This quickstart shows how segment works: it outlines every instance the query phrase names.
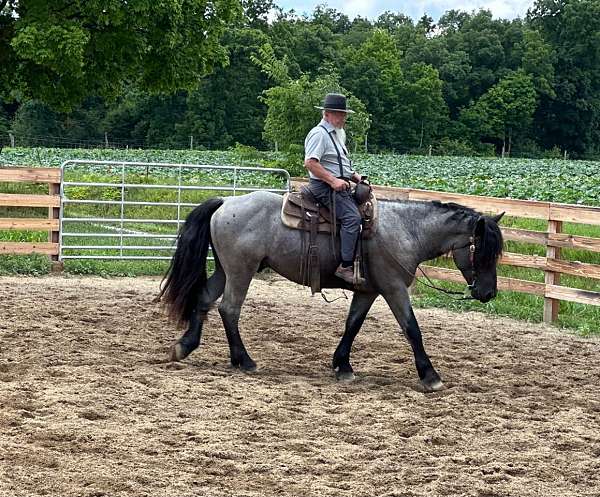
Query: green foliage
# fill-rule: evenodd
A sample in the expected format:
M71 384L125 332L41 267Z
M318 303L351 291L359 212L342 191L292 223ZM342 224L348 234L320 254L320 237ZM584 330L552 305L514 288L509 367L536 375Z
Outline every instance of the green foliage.
M8 133L10 128L10 124L8 120L7 116L4 110L0 106L0 146L1 146L8 142Z
M264 101L268 109L264 130L265 139L274 144L277 143L278 147L285 151L293 144L299 145L303 144L308 131L317 124L320 118L319 113L314 106L320 106L325 95L331 92L344 93L348 98L348 106L356 112L347 119L346 129L348 134L350 147L354 144L361 144L369 125L369 120L363 103L339 85L338 79L334 76L318 78L312 82L306 75L285 85L273 87L265 91Z
M255 148L251 146L245 145L239 144L241 143L236 143L232 150L237 158L238 157L243 161L252 161L259 162L262 157L261 153Z
M258 66L260 67L261 71L267 75L273 82L279 85L284 85L290 82L290 78L288 72L288 61L286 56L281 60L276 58L273 47L268 43L258 48L258 55L250 55L250 60Z
M101 146L106 132L111 145L149 148L189 149L192 135L194 148L225 149L239 143L261 149L275 140L283 147L298 140L315 120L288 114L289 126L280 125L272 112L266 123L268 94L273 103L297 101L298 91L333 87L344 88L364 104L365 120L353 118L349 137L361 148L367 128L370 151L404 152L442 149L459 142L479 154L500 153L503 144L513 154L539 157L555 146L577 158L600 157L600 2L596 0L537 0L525 19L494 19L490 11L448 11L435 26L427 16L415 21L401 13L384 12L375 22L360 18L351 19L333 9L318 5L312 14L301 16L275 8L276 18L266 22L274 2L218 0L209 4L197 0L78 2L33 0L25 2L9 2L0 16L0 68L0 97L11 102L5 106L19 144L38 145L39 135L48 135L62 146L88 140ZM319 94L316 102L305 96L308 108L323 99ZM6 120L0 119L0 133L7 128Z
M405 103L403 99L403 88L404 78L400 63L400 53L393 37L384 30L375 30L371 35L358 49L349 49L345 58L346 62L342 74L343 79L347 82L349 90L359 98L365 105L372 117L369 133L369 142L385 149L398 149L400 144L399 128L403 128L402 114Z
M566 0L538 0L528 14L528 22L532 29L537 30L548 45L553 55L553 88L555 95L542 95L535 125L542 131L541 136L544 148L550 148L555 145L572 152L574 156L593 155L597 153L600 132L600 2L593 0L572 1Z
M47 1L33 0L28 2L10 2L6 11L1 15L0 51L3 55L2 67L9 69L0 80L0 95L6 98L37 98L57 108L66 109L82 101L86 95L101 95L111 97L120 94L126 82L153 92L167 92L182 88L196 88L199 78L226 61L226 54L219 40L226 25L240 13L239 3L234 0L215 0L208 5L200 0L172 0L157 2L146 0L72 2L68 0Z
M38 276L50 273L51 264L48 258L49 257L38 254L34 254L30 255L0 255L0 275L29 275Z
M464 141L451 139L444 137L437 143L435 148L431 151L436 155L445 156L459 156L466 157L479 155L471 146L471 145Z
M306 177L307 171L304 165L304 146L297 144L290 144L287 151L280 153L281 157L272 163L272 167L286 169L291 177Z
M462 112L461 118L474 135L483 140L495 140L504 143L530 126L536 105L536 95L531 76L519 71L507 76L494 86L471 107ZM508 149L510 153L510 142Z

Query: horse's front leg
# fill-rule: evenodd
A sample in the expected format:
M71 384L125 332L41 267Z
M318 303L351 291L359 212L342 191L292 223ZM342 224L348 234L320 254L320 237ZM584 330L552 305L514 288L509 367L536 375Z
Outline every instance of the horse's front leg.
M368 312L377 296L377 293L363 293L355 292L347 318L345 328L345 332L333 356L332 366L336 373L337 380L344 380L348 381L354 379L353 369L350 363L350 355L352 344L362 325Z
M425 391L436 391L443 389L443 384L439 375L432 365L430 359L423 346L422 335L411 305L407 289L402 287L383 295L386 300L403 331L412 348L415 359L416 368L420 379Z

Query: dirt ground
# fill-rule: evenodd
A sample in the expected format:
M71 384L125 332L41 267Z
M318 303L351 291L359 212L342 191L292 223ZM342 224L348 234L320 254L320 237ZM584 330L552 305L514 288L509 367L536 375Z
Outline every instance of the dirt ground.
M417 311L429 354L445 382L446 390L431 394L420 393L411 351L384 302L378 299L355 344L352 361L358 377L353 383L337 383L328 365L341 334L348 300L327 304L304 288L276 279L254 281L242 317L242 335L260 370L251 376L229 368L225 334L216 310L211 313L200 348L182 363L165 363L167 347L180 335L152 303L159 282L155 279L114 279L54 277L36 278L0 278L0 496L9 496L323 496L532 496L559 497L600 495L600 341L575 337L537 325L485 316L477 313L456 314L440 310Z

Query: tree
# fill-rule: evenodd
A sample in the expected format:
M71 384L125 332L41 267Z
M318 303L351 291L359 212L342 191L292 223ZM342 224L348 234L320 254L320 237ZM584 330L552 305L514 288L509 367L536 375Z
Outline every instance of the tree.
M336 92L345 94L348 98L348 105L356 112L348 118L346 128L349 139L349 144L361 145L363 141L369 126L369 121L364 104L341 86L336 76L323 77L312 81L305 75L283 86L275 86L265 91L264 100L268 109L265 125L264 135L266 140L272 143L276 143L283 149L289 149L291 145L302 146L307 133L319 120L319 111L314 107L321 105L324 97L327 93Z
M553 99L556 95L553 87L555 75L554 66L556 62L556 54L550 45L546 42L538 31L530 30L526 30L523 34L523 39L519 47L522 52L521 67L525 73L531 75L536 91L539 96L547 96Z
M510 155L513 138L517 136L526 136L530 126L537 103L535 88L531 77L522 71L517 71L504 78L479 99L474 106L465 110L461 116L461 120L477 135L485 140L501 141L502 145L502 152Z
M539 110L536 119L541 131L543 144L546 148L558 146L569 151L573 157L598 154L600 138L600 2L596 0L538 0L528 14L527 18L531 28L539 31L544 41L550 46L555 58L554 68L553 89L555 94L542 95Z
M342 80L344 85L363 102L371 115L373 124L369 134L369 143L379 149L397 149L402 146L398 131L398 127L402 125L400 117L403 93L404 78L400 63L400 54L393 36L381 29L376 29L366 41L356 50L349 50L344 59L346 63L342 72Z
M217 69L213 74L203 80L200 89L190 92L187 102L187 111L183 122L177 126L179 132L194 136L195 143L209 148L225 148L233 145L237 142L256 147L264 147L262 133L267 110L265 104L258 98L268 86L267 77L251 59L263 48L267 45L268 37L263 32L252 29L234 29L227 32L224 42L229 52L230 64L226 67ZM283 65L282 72L286 74L286 69ZM289 78L281 76L285 81Z
M68 109L80 102L88 95L111 97L121 94L125 85L132 85L156 93L197 87L199 78L228 60L219 39L225 28L241 11L237 0L164 0L160 2L150 0L108 1L57 0L50 2L39 0L2 0L0 20L0 62L4 71L0 81L0 97L11 100L39 99L57 108Z
M61 119L58 113L52 110L46 105L38 101L33 100L27 102L18 109L12 127L13 132L18 138L20 146L43 146L48 144L37 142L41 138L49 138L58 139L62 138L62 132Z
M0 151L2 146L8 143L9 139L8 134L10 127L8 118L4 109L0 105Z
M442 82L439 77L438 71L431 66L423 63L418 63L411 66L405 74L406 82L404 89L403 108L404 106L403 133L405 144L420 148L430 144L432 138L436 133L438 126L447 117L447 108L442 95Z

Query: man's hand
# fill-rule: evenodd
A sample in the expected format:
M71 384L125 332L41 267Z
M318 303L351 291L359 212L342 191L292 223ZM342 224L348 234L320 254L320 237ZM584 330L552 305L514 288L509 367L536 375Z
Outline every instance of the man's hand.
M345 180L337 178L333 178L335 179L330 183L330 186L336 191L342 191L347 190L351 187L350 186L349 182Z

